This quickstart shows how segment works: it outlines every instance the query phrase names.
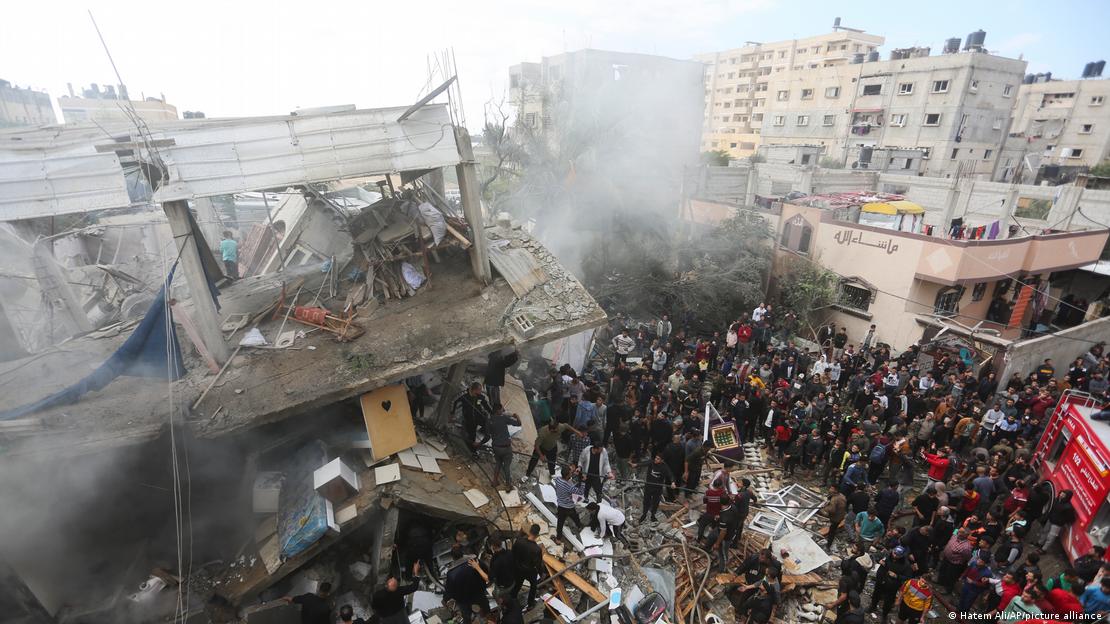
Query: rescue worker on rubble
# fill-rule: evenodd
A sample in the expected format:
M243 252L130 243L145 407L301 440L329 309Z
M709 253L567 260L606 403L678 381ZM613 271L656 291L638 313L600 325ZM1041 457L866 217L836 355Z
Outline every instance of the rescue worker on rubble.
M906 557L907 551L903 546L895 546L882 562L875 576L875 585L870 604L869 611L875 614L877 605L881 605L881 621L885 622L893 608L895 597L901 586L913 576L912 565Z
M656 516L661 497L662 497L664 484L673 482L673 475L670 469L664 461L661 453L655 452L652 463L647 468L645 475L645 481L642 513L638 523L642 524L650 514L652 522L657 522Z
M452 407L452 414L461 407L462 411L462 423L465 435L465 441L474 454L489 438L487 429L489 416L494 412L487 398L482 392L482 382L473 382L466 391L457 398ZM479 428L483 433L485 437L475 444L475 438Z
M517 570L517 578L510 595L514 597L519 595L524 583L528 581L530 588L526 608L531 609L535 602L541 571L543 567L542 548L536 543L540 533L539 525L533 524L526 535L519 536L512 546L512 554Z
M396 576L392 576L387 579L385 586L373 593L371 600L371 606L381 624L407 624L408 618L405 600L405 596L416 591L419 585L415 582L401 586ZM420 569L420 564L418 560L413 566L412 571L413 577L418 577ZM325 619L321 624L329 621Z

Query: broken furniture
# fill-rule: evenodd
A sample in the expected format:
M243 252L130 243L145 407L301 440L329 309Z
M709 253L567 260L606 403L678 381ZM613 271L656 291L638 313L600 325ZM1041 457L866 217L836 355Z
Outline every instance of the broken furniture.
M393 384L372 391L361 396L360 402L371 448L371 455L374 460L380 460L414 446L418 443L405 384Z

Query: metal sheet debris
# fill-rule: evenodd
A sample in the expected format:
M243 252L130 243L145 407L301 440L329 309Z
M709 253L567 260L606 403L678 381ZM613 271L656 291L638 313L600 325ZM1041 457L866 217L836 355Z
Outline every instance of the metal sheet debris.
M783 561L784 571L789 574L806 574L832 561L831 557L812 538L809 532L803 529L794 529L784 536L773 541L774 551L778 553L784 550L789 552L789 557Z

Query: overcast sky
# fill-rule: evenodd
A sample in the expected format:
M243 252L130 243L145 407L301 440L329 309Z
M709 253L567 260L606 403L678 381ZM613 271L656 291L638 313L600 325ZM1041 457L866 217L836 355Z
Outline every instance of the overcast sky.
M885 36L884 57L891 48L925 44L939 50L944 38L986 29L986 45L992 52L1030 60L1030 72L1051 71L1059 78L1077 78L1086 62L1110 57L1107 26L1110 21L1110 2L1105 0L979 2L965 0L906 3L761 0L560 0L310 1L198 0L147 3L107 1L91 3L57 1L5 3L0 28L0 78L46 90L55 97L66 93L66 84L116 83L86 11L91 7L132 96L164 94L180 110L202 110L210 116L283 114L300 107L353 103L361 107L409 105L427 88L429 57L449 48L455 50L468 126L479 127L484 103L505 93L510 64L586 47L688 58L696 53L737 47L747 40L770 41L827 33L836 15L848 26Z

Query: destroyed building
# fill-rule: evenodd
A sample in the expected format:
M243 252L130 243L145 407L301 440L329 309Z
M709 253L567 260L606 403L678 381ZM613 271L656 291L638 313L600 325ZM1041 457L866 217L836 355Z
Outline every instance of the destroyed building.
M600 326L606 314L550 253L510 220L489 223L478 197L469 137L444 105L423 102L410 108L330 111L277 117L55 127L0 134L0 235L17 268L0 276L5 302L0 373L0 486L6 587L29 596L26 621L219 621L221 610L249 611L328 576L339 587L371 588L389 573L394 545L413 524L470 529L472 534L516 530L533 512L493 490L479 463L471 461L448 418L452 402L491 352L509 348L522 350ZM535 434L524 388L510 376L501 398L507 409L525 417L513 445L528 454ZM218 250L223 229L238 240L240 280L226 279ZM445 198L444 174L458 179L461 210ZM266 206L257 220L234 207L259 197ZM135 347L143 330L157 338Z

